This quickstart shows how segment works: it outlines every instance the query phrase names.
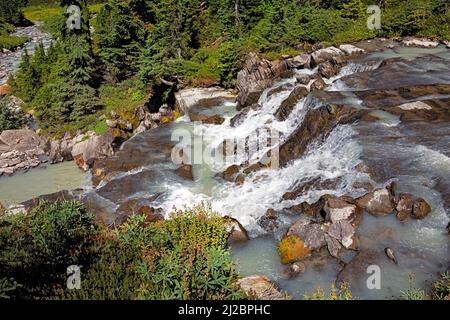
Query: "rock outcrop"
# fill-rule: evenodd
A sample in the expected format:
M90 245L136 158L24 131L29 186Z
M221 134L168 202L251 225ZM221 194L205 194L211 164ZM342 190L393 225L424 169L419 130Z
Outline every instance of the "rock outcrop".
M308 91L306 87L302 85L298 85L300 86L295 87L286 100L283 101L280 106L275 115L277 119L277 120L282 121L286 120L288 118L295 106L300 100L308 95Z
M102 135L91 134L86 136L89 138L75 144L72 149L71 153L73 158L78 166L85 171L89 170L92 166L95 160L108 157L113 155L114 151L112 147L112 144L114 140L113 133L110 131Z
M297 128L281 146L279 152L279 162L280 166L285 166L291 161L300 157L301 157L310 143L320 137L324 137L339 124L343 124L353 122L361 116L362 112L359 110L346 106L339 106L331 104L308 110L301 125Z
M27 129L20 129L16 130L5 130L0 135L0 175L10 175L19 170L27 170L38 166L48 160L46 155L49 148L49 144L47 140L37 135L33 130Z
M340 56L345 54L344 52L339 49L335 47L327 47L329 48L320 49L312 53L312 58L315 64L318 65L322 63L330 60L334 57Z
M347 44L343 44L339 46L339 49L345 53L347 55L361 54L366 52L364 49L357 47L353 45Z
M187 114L191 108L200 105L204 106L207 105L216 105L224 101L235 101L236 96L233 92L217 87L210 88L191 88L185 89L178 91L175 95L176 102L175 103L175 110L183 114Z
M286 62L289 68L294 69L311 69L315 67L315 64L311 57L311 55L307 54L302 54L289 59L286 59Z
M272 84L274 79L280 77L283 73L287 72L289 68L284 60L271 61L260 58L256 53L250 53L247 57L242 69L238 74L237 78L238 100L238 108L241 109L247 106L257 103L259 98L264 90Z
M439 46L439 42L437 41L432 41L428 39L422 38L421 39L415 38L408 38L401 41L401 44L406 46L410 46L424 48L435 48Z

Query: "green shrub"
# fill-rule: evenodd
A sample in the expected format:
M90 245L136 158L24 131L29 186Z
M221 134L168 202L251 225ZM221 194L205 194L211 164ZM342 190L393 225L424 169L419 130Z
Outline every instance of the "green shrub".
M132 215L127 222L116 229L104 241L97 245L96 256L98 257L95 264L84 275L81 290L71 291L65 290L60 292L60 297L72 299L231 299L244 297L234 284L237 277L229 252L225 249L226 237L221 218L203 206L175 212L170 219L164 222L150 223L146 221L146 216Z
M401 295L402 299L407 300L425 300L427 297L426 292L423 290L415 287L414 284L415 281L414 274L410 274L409 277L409 287L406 291L401 291Z
M93 216L88 215L79 202L63 202L53 204L41 203L29 214L5 215L0 217L0 269L2 273L0 280L0 298L31 299L96 299L107 300L140 299L237 299L245 297L235 285L237 277L230 254L226 248L227 235L221 217L214 213L207 207L201 206L174 212L169 220L152 223L148 222L145 216L132 215L127 222L113 230L99 227L94 224ZM71 290L66 288L65 283L67 279L66 270L69 265L81 265L81 290Z
M9 0L5 1L1 1L0 4L0 18L9 23L12 24L16 25L24 23L24 18L22 12L22 8L26 6L28 4L28 0Z
M203 206L188 209L173 212L169 220L158 224L147 224L144 216L133 216L129 222L119 228L116 232L118 239L128 247L134 248L142 253L141 259L137 262L137 271L143 281L137 293L139 298L146 299L226 299L241 298L240 292L234 285L237 276L233 268L233 264L229 252L225 249L227 236L224 230L222 219L208 208Z
M11 36L4 34L0 34L0 50L6 49L11 51L16 49L17 48L22 46L31 39L29 37L25 37Z
M439 279L433 284L433 287L432 292L433 292L432 296L434 299L443 300L450 300L450 272L448 271L441 274Z
M10 294L12 293L20 287L20 286L14 279L0 278L0 299L9 299L11 298Z
M8 284L17 283L8 293L9 297L22 299L33 298L45 298L53 295L55 288L65 285L66 268L71 265L87 265L89 249L98 233L98 229L93 223L93 217L85 211L81 204L76 202L66 202L51 204L42 202L32 212L26 215L21 213L14 215L8 215L0 217L0 269L4 278L9 279Z
M84 120L86 116L94 113L102 107L100 101L96 96L96 91L92 88L88 86L70 82L65 83L57 82L46 84L39 92L33 102L36 112L36 116L40 127L49 132L57 132L59 126L69 122L76 123Z
M314 293L310 295L309 295L305 293L304 295L304 299L307 300L353 300L354 298L351 292L347 283L343 282L342 282L339 287L338 289L335 284L332 284L330 293L326 294L324 290L320 287L318 287Z
M27 124L27 120L24 113L20 110L16 111L13 111L10 106L11 105L11 101L9 97L0 98L0 134L4 130L18 129L21 128Z

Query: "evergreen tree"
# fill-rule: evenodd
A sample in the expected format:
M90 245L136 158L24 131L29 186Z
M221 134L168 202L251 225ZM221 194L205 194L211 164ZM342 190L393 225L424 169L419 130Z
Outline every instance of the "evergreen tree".
M24 113L20 110L14 110L10 107L12 103L10 97L0 98L0 134L4 130L19 129L26 125L27 121Z
M100 57L103 63L106 67L106 73L107 79L111 82L117 82L125 79L134 74L137 70L137 63L144 40L144 27L143 22L133 15L130 8L117 0L113 0L104 6L97 18L97 28L96 33L100 50Z
M341 9L342 14L341 15L346 18L353 19L351 20L356 20L361 17L365 15L366 6L363 2L362 0L351 0L347 2L342 4L342 11Z
M31 102L34 98L40 85L40 75L38 71L35 67L29 54L27 50L25 49L21 62L19 66L19 70L16 74L16 76L12 76L9 81L9 85L11 86L13 94L14 94L20 98L25 102Z

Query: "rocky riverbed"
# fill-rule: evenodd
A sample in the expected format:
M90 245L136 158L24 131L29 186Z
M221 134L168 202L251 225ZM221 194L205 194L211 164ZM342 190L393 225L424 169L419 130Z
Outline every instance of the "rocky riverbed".
M118 149L87 157L88 151L98 148L84 146L78 161L81 166L92 167L92 188L86 191L69 192L53 195L51 199L74 197L81 200L106 225L118 225L134 212L147 212L152 215L166 216L174 206L192 205L202 201L210 202L214 210L236 219L235 227L248 229L233 235L240 241L232 243L235 257L239 258L243 275L264 274L296 299L319 284L326 288L335 280L348 280L356 296L362 298L391 298L407 287L408 273L416 273L417 286L424 287L437 273L449 268L449 237L446 229L450 212L450 111L450 50L444 45L428 41L407 39L401 43L389 40L375 40L333 48L318 48L312 53L270 62L251 53L238 77L238 94L218 89L189 89L177 95L177 106L185 115L175 122L136 134ZM244 141L256 131L262 136L271 130L278 131L279 167L272 168L262 161L271 157L273 148L249 149L243 158L235 149L225 147L233 140ZM198 138L202 150L228 150L232 160L220 163L191 163L194 141L176 150L180 130ZM382 269L382 289L371 291L365 286L368 266L374 264ZM183 160L179 163L172 162L174 149ZM394 252L397 264L391 261L385 252ZM73 145L94 140L90 137ZM258 277L259 283L266 283L267 279ZM23 208L28 210L32 203L26 203Z
M30 41L26 43L23 47L17 50L13 51L5 50L2 52L0 52L0 86L6 83L10 75L15 72L18 68L23 54L26 49L31 56L39 44L42 42L45 48L49 48L52 38L50 34L43 31L42 30L39 23L36 24L28 27L19 27L15 32L10 35L15 36L29 37Z

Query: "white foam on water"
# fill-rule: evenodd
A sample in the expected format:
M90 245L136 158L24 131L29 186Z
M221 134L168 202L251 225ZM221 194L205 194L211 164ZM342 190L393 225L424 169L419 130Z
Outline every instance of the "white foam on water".
M284 121L278 121L275 116L278 109L283 101L288 98L294 87L290 90L283 90L269 96L268 93L272 90L280 87L288 83L295 84L295 78L290 78L276 83L273 87L265 90L261 96L258 102L260 106L257 110L250 110L239 125L232 127L230 123L230 117L227 117L222 125L213 125L197 124L194 128L193 132L195 136L202 137L204 143L213 148L220 148L220 146L225 140L234 141L239 144L244 142L248 137L254 137L257 132L259 141L268 141L272 133L276 133L282 142L291 134L303 119L304 114L308 108L316 106L318 102L308 97L300 100L294 107L288 118ZM233 164L239 164L247 160L256 160L262 157L270 148L265 148L252 155L244 155L244 157L236 157L234 161L223 163L217 162L213 164L213 168L216 172L221 171Z
M353 90L342 81L340 79L347 76L357 73L365 72L374 70L380 67L382 60L376 63L364 62L349 62L346 66L342 67L337 75L329 79L324 78L325 83L330 86L325 91L349 91Z
M169 190L167 197L162 205L165 210L171 210L173 205L177 207L186 205L192 206L204 201L210 202L214 210L224 215L230 215L237 219L254 235L258 235L261 231L257 225L257 221L269 208L282 209L290 205L290 201L280 202L282 195L300 180L307 181L319 176L325 179L331 179L342 178L341 186L333 190L322 190L317 192L313 190L309 193L301 196L303 201L313 201L324 193L341 194L351 191L352 182L359 176L353 169L358 163L361 150L353 138L356 133L350 126L345 125L336 128L329 136L324 143L316 143L311 146L303 157L292 162L289 166L276 170L267 169L255 172L249 175L243 185L237 186L233 183L218 184L212 191L212 196L196 193L191 189L179 184L166 186Z

